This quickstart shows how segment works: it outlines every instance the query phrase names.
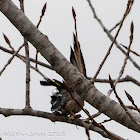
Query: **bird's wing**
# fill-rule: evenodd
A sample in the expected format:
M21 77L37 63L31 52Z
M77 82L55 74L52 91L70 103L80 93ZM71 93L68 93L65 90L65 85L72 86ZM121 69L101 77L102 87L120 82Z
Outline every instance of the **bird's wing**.
M51 101L52 106L51 109L53 111L60 111L62 106L62 94L58 93L56 93L50 97L52 98Z

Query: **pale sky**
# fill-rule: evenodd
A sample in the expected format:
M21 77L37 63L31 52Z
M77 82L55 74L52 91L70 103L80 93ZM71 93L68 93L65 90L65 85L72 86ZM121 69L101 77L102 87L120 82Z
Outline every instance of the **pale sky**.
M93 77L96 71L107 51L107 50L111 43L109 39L100 26L94 18L86 0L34 0L25 0L25 12L29 19L36 25L39 19L43 5L47 2L47 10L39 28L42 32L48 36L50 40L60 51L69 60L70 52L70 45L72 46L73 39L74 25L72 14L72 5L74 8L77 16L77 24L79 41L82 49L87 69L87 76ZM30 116L11 116L6 118L2 115L0 115L0 136L4 140L47 140L65 140L78 139L83 140L88 139L83 128L64 123L56 122L54 123L49 120ZM24 108L25 104L25 73L26 67L24 63L16 57L5 71L0 78L0 107L5 108ZM127 0L121 1L123 0L92 0L94 6L97 12L97 14L107 28L110 29L121 19L126 7ZM44 79L39 74L32 70L31 71L31 105L33 109L49 112L51 112L50 96L55 88L53 87L42 87L39 82ZM129 44L130 28L131 21L134 21L134 41L132 45L132 50L140 52L140 43L139 39L140 33L140 21L139 17L140 9L140 1L135 1L130 14L125 21L117 41L127 46ZM0 13L0 45L9 49L8 45L5 42L2 33L6 34L16 51L23 42L22 37L15 27L14 27L2 13ZM125 57L118 49L114 46L109 57L99 75L98 78L108 78L109 73L113 78L117 78ZM139 140L139 134L113 121L103 124L107 129L117 134L126 139L132 140ZM139 97L139 87L131 83L125 83L123 84L118 84L117 89L119 95L126 105L131 105L124 92L125 89L131 94L134 99L136 104L140 107ZM124 73L124 76L129 75L140 81L140 73L129 60ZM61 80L62 78L54 72L39 66L39 68L48 78ZM11 55L5 53L0 50L0 70L6 64ZM96 84L95 84L97 88L106 95L110 88L109 84ZM105 139L100 135L90 130L91 140L101 140ZM97 110L93 108L88 104L86 103L85 107L91 114L95 114ZM30 53L31 57L35 58L35 48L30 44ZM108 117L102 115L96 119L97 122L101 122ZM131 55L136 62L140 65L140 61L138 57ZM16 4L19 8L19 0L12 0ZM112 92L111 99L117 101L113 93ZM46 63L45 59L40 56L40 60ZM86 118L86 116L82 111L82 118ZM24 54L24 49L22 49L20 53ZM116 31L113 31L113 35L117 32Z

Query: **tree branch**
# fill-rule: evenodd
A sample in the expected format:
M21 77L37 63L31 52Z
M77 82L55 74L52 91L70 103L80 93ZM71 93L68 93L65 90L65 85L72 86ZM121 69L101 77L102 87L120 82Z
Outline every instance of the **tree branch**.
M30 109L32 108L20 109L12 109L0 108L0 114L2 114L6 117L13 116L13 115L28 116L32 116L44 118L51 120L53 122L57 121L62 122L68 123L70 124L74 124L88 129L96 132L102 135L103 137L108 138L113 140L112 137L111 137L104 131L100 128L97 127L92 124L87 124L89 123L82 121L84 120L78 119L72 120L68 117L61 115L57 115L50 113L36 110ZM119 139L117 140L124 140L124 139L117 135L111 132L110 133L115 137Z
M38 61L36 62L35 59L31 58L29 58L30 61L34 63L37 63L38 65L42 66L51 70L54 70L51 66L40 61ZM14 54L14 51L12 50L7 49L1 46L0 45L0 50L1 50L5 52L10 54ZM19 58L21 58L21 57L25 59L26 57L18 53L15 55Z
M26 102L25 106L26 104L25 108L31 108L30 103L30 67L29 52L29 47L27 39L24 38L25 53L26 55ZM20 2L20 7L23 12L24 13L25 13L24 10L24 0L19 0Z
M137 85L138 86L140 86L140 82L135 79L132 77L128 75L124 76L126 77L120 79L118 82L118 83L125 82L131 82ZM98 79L98 77L95 81L95 82L108 83L109 83L109 80L107 79ZM117 81L115 80L117 79L113 79L113 82Z
M122 19L119 25L119 27L113 40L105 56L98 69L94 77L93 78L93 82L94 82L99 73L103 66L109 55L110 54L116 39L117 39L118 36L123 25L124 21L126 18L129 12L131 7L133 4L131 1L132 0L129 0L124 14Z
M4 66L0 72L0 76L1 76L3 72L4 72L7 67L12 61L17 54L22 48L24 45L23 45L19 47L17 51L14 52L12 56L8 61L6 65Z
M138 122L137 121L133 116L133 114L132 116L128 109L124 104L120 97L118 95L116 91L115 85L114 84L110 76L109 74L109 76L110 84L112 89L113 89L114 92L116 97L118 100L120 104L124 109L133 122L136 123L140 128L140 123Z
M95 9L92 4L90 0L87 0L88 3L92 11L94 17L100 25L105 33L106 33L110 40L113 42L114 38L111 34L110 32L105 26L101 20L101 18L100 20L96 13ZM126 51L123 49L122 48L117 41L116 39L115 42L114 42L117 48L125 55L126 55ZM129 59L135 67L139 70L140 70L140 66L135 62L131 56L129 56Z
M24 14L21 10L20 11L11 0L0 0L0 10L11 22L21 33L33 46L37 48L44 58L51 64L55 71L61 75L69 86L80 95L80 96L94 107L98 109L98 110L111 118L111 119L116 121L131 129L136 130L134 131L140 132L140 128L132 121L126 113L124 109L116 102L112 100L108 97L103 94L98 90L96 88L91 82L91 81L86 78L80 73L76 67L75 67L68 61L66 59L49 40L47 36L43 35L29 20ZM137 122L140 122L140 115L137 113L133 112L130 110L131 114L137 119Z
M127 52L126 57L125 57L123 65L119 73L119 75L115 81L113 85L114 85L115 88L118 82L122 76L124 72L127 62L127 61L129 57L130 50L133 40L133 38L134 26L132 21L130 31L131 33L130 37L130 41ZM113 90L114 89L108 91L108 95L110 96L110 95Z

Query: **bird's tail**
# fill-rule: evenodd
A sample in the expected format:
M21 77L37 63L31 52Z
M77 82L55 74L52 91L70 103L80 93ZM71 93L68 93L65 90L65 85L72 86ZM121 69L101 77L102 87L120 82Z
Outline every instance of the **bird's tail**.
M77 67L82 74L87 77L86 74L86 69L84 60L82 52L80 46L80 44L76 36L75 35L74 33L73 35L73 42L74 48L73 50L71 46L71 50L70 61L75 67Z

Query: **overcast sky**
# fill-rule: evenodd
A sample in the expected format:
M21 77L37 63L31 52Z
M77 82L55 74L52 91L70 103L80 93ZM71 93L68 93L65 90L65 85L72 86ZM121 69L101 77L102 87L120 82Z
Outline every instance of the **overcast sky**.
M93 77L105 54L106 54L107 50L111 43L108 37L94 18L86 0L25 0L25 12L28 18L36 25L37 25L43 5L47 2L47 10L39 28L39 30L48 36L50 40L60 51L69 60L70 52L70 46L72 46L73 41L74 23L72 13L72 5L74 8L77 16L77 24L79 41L82 49L87 69L87 76ZM0 115L0 134L3 140L44 140L48 139L51 140L66 140L77 139L85 140L87 137L83 128L68 124L56 122L54 123L49 120L45 119L27 116L13 116L5 118L3 115ZM25 79L26 67L24 63L16 57L0 78L0 107L7 108L24 108L25 104ZM97 14L107 28L110 29L121 19L126 8L127 0L92 0L94 6L97 12ZM44 79L39 74L32 70L31 71L31 105L33 109L50 112L50 97L55 88L53 87L49 88L40 86L39 81ZM135 28L134 33L134 41L132 45L132 49L140 54L140 42L139 38L140 34L140 20L139 16L140 10L140 0L135 1L135 2L130 15L126 19L118 38L118 42L127 46L129 44L130 26L133 20ZM6 34L15 50L23 43L23 39L18 31L1 12L0 15L0 45L6 48L9 48L5 42L2 33ZM118 49L114 46L108 59L100 73L98 78L108 78L108 74L111 74L112 78L117 78L125 57ZM105 128L121 136L126 139L135 140L139 140L139 134L113 121L105 124ZM127 90L133 97L137 105L140 106L139 98L140 99L139 93L140 91L139 87L131 83L126 83L122 84L118 84L117 89L119 95L127 105L131 105L125 95L124 90ZM123 76L130 75L140 81L140 72L134 67L132 63L128 61L128 63ZM62 78L54 72L44 68L40 67L39 68L47 77L62 80ZM6 64L11 55L5 53L0 50L0 70ZM97 88L106 95L110 88L109 84L96 84L95 84ZM105 139L95 132L90 132L91 136L91 139L98 140ZM85 107L92 115L98 111L86 103ZM35 48L30 44L30 56L35 58ZM102 115L97 118L97 122L101 122L108 117ZM138 57L132 55L135 61L140 65L140 61ZM12 0L16 4L19 8L19 0ZM39 59L44 62L47 63L40 55ZM111 98L117 101L114 95L112 93ZM87 117L82 111L82 118ZM24 49L19 53L24 54ZM116 31L113 31L113 35L117 32Z

